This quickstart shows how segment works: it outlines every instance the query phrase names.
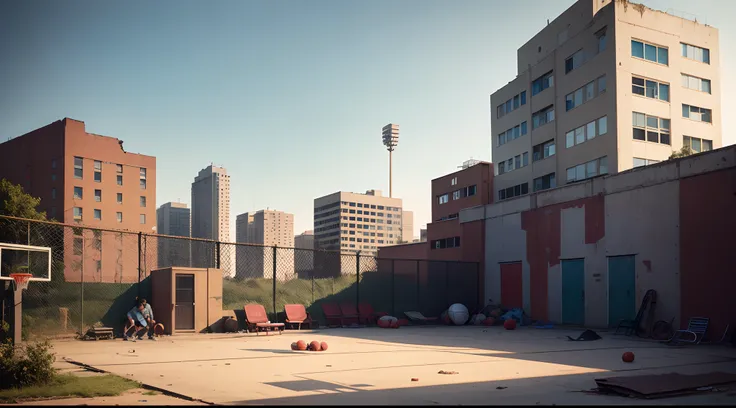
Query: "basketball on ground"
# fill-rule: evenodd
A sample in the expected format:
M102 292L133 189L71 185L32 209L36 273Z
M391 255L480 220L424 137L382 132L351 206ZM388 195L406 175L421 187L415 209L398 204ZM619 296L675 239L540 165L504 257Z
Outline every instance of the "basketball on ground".
M295 342L291 343L291 350L298 350L297 344L298 343Z
M503 325L506 330L513 330L516 328L517 324L516 325L516 320L512 319L507 319L504 323Z
M634 353L629 351L625 352L624 352L622 356L622 360L627 363L630 363L634 361L635 357Z
M157 323L154 327L154 334L157 336L162 336L164 333L164 325L161 323Z
M320 345L321 351L326 351L328 348L328 344L325 342L321 342Z
M309 349L312 351L321 351L320 344L318 341L311 341Z
M298 340L297 343L297 349L301 351L303 351L307 349L307 344L306 342L302 340Z

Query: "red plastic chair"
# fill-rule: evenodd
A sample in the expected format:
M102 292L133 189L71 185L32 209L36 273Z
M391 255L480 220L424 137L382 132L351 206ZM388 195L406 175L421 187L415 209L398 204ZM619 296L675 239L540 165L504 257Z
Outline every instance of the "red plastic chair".
M266 331L267 336L270 330L277 329L280 335L285 327L284 323L271 323L268 319L265 309L262 305L253 303L244 306L245 318L246 327L247 327L249 331L255 330L257 336L260 331Z
M361 324L377 324L377 322L380 317L388 315L387 313L383 312L375 312L371 304L369 303L360 303L358 308L360 319Z

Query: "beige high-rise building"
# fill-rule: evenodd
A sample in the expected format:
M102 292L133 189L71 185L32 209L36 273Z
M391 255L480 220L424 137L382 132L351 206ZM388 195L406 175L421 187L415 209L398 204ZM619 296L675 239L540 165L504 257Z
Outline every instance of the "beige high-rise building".
M273 274L273 247L278 247L276 253L277 279L282 280L291 279L294 274L294 215L282 211L270 210L261 210L254 213L244 213L237 216L236 221L236 243L254 244L257 246L236 246L236 278L271 278Z
M398 198L383 197L380 190L369 190L364 194L345 192L337 192L314 200L314 217L315 249L339 250L346 252L359 252L363 255L376 256L378 247L396 244L405 236L412 237L413 221L413 213L402 210L402 200ZM409 221L405 224L401 224L404 220L403 213L407 214Z
M300 278L306 279L311 278L314 267L314 234L313 230L308 230L294 237L295 254L294 255L295 271Z
M192 184L191 191L191 237L196 238L209 239L224 242L231 242L230 229L230 178L225 168L211 165L200 171ZM214 250L208 245L193 243L192 248L192 262L194 267L212 267L214 263ZM231 252L223 251L221 255L221 267L224 276L232 276L234 260Z
M518 50L518 76L508 84L491 95L492 129L492 156L496 174L494 180L495 200L502 200L605 174L610 174L665 160L685 144L697 152L721 147L720 75L719 34L715 28L623 0L579 0Z
M402 211L402 215L400 227L401 233L401 243L407 243L412 242L414 237L413 232L413 211Z

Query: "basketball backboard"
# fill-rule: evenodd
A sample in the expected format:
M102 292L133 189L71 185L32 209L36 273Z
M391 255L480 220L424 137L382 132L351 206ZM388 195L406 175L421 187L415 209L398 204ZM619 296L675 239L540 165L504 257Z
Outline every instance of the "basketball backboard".
M12 280L10 275L14 273L28 273L32 275L30 281L51 281L51 275L52 256L50 248L15 244L0 243L0 280Z

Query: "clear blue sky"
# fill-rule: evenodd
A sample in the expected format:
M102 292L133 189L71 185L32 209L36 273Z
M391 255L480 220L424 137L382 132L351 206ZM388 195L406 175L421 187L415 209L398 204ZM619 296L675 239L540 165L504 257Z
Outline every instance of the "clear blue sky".
M231 175L232 221L240 213L268 207L295 213L295 233L312 228L313 198L340 190L359 192L374 188L388 191L388 156L380 141L380 128L390 122L401 124L400 142L394 157L394 195L404 199L405 208L415 210L415 233L430 220L430 180L453 171L467 158L490 160L489 95L516 76L516 49L568 7L574 0L480 0L451 2L435 0L307 1L93 1L7 1L0 2L0 139L8 139L67 116L85 121L89 132L123 138L126 150L157 156L157 205L170 201L190 202L190 185L197 172L212 162L226 167ZM642 3L661 10L673 9L696 14L699 20L721 29L723 110L734 113L736 88L736 59L728 46L736 43L736 31L731 20L736 14L736 2L721 0L649 0ZM736 143L736 136L724 132L725 143Z

